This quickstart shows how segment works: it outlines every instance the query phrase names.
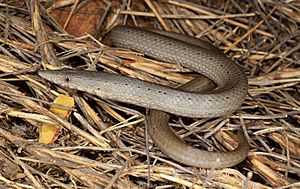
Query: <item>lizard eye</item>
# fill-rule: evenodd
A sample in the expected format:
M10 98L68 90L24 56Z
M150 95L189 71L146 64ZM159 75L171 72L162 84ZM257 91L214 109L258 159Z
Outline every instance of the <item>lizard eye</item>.
M67 75L65 78L66 83L67 82L71 81L70 80L70 79Z

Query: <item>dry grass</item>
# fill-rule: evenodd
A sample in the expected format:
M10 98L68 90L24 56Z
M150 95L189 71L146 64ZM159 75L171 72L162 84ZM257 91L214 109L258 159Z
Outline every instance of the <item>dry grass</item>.
M189 1L180 0L142 1L101 1L104 5L97 27L97 38L90 35L75 37L66 33L64 28L84 3L79 1L59 1L63 4L40 4L33 0L25 4L15 1L0 4L1 47L0 66L1 73L0 90L0 188L144 188L148 186L162 188L300 188L300 86L300 61L300 5L299 1L240 1ZM192 35L210 42L221 48L233 59L245 68L249 81L249 94L240 111L222 118L192 120L172 119L172 125L179 135L190 141L206 147L222 150L233 141L225 141L233 128L242 124L247 128L251 151L247 159L237 166L231 168L216 170L199 169L178 164L167 157L150 141L148 146L145 145L144 109L101 99L90 95L67 90L43 80L37 76L36 69L57 69L63 67L70 67L118 73L169 86L175 86L188 81L195 76L187 70L175 65L145 58L139 54L110 47L103 44L101 39L114 26L122 23L153 27ZM49 111L49 103L60 93L72 95L76 103L76 109L67 121ZM57 123L64 128L53 145L42 145L37 142L41 123ZM69 14L63 27L56 22L49 13L56 9L66 9ZM146 148L150 148L148 155Z

